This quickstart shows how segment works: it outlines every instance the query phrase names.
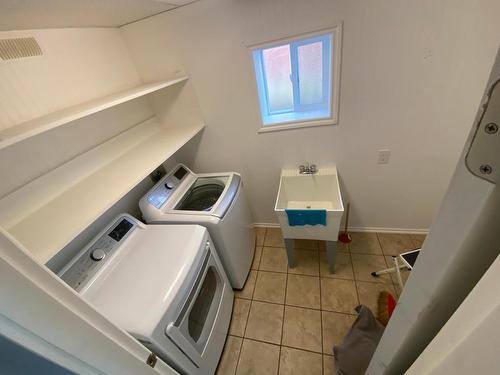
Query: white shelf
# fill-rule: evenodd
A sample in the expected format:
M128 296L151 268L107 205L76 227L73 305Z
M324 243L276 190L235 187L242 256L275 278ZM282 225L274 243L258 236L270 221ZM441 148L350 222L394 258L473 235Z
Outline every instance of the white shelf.
M189 78L186 76L175 79L143 84L133 88L92 100L39 117L34 119L8 128L0 131L0 149L62 125L109 108L176 84L184 81Z
M172 155L205 127L200 124L192 126L162 128L155 116L89 151L26 185L0 200L0 226L4 228L26 247L39 262L45 263L77 235L121 198L158 166Z

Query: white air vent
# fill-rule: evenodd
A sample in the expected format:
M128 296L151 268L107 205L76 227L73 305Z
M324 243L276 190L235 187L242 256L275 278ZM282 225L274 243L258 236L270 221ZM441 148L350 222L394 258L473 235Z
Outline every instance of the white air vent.
M42 55L42 51L40 47L35 38L31 37L27 37L25 38L20 38L0 39L0 58L4 60L15 59Z

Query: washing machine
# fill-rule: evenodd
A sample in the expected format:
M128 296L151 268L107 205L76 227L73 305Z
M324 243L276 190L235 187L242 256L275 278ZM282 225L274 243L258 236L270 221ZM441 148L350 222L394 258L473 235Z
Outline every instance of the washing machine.
M205 226L213 239L223 265L233 288L242 289L252 264L255 248L255 239L253 227L253 219L244 193L241 176L235 172L195 174L184 165L180 164L165 176L140 200L139 205L145 221L149 224L199 224Z
M147 225L126 214L117 218L80 252L59 274L64 281L111 321L129 333L180 374L214 374L222 352L230 321L234 294L210 237L206 228L198 225Z

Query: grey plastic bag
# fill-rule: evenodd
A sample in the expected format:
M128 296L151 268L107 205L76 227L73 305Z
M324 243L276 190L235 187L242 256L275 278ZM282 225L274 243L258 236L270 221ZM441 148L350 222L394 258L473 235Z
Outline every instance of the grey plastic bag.
M369 308L363 305L359 305L355 309L359 315L344 338L341 344L333 348L337 371L337 375L364 375L373 354L384 331L384 327L378 322Z

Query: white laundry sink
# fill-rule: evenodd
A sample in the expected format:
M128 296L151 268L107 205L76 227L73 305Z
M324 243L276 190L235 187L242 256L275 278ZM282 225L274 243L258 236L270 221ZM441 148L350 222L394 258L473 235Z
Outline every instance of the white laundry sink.
M340 223L344 210L338 180L336 167L320 168L316 174L299 174L298 170L282 170L279 189L275 207L275 211L277 215L284 238L297 239L313 239L331 241L337 240ZM290 226L285 209L326 209L326 226L320 225Z
M336 246L341 219L344 211L338 180L336 167L331 168L321 168L314 174L300 174L298 170L282 170L275 209L285 242L289 266L293 269L295 262L294 239L325 240L330 273L335 273ZM290 225L285 209L314 210L326 210L326 225L319 224L313 225Z

